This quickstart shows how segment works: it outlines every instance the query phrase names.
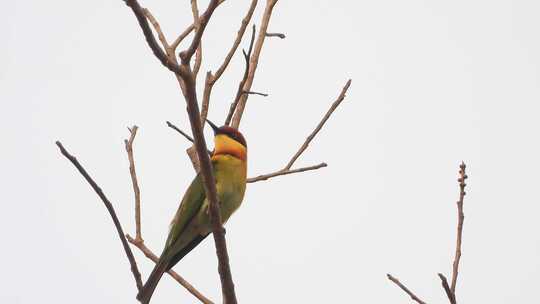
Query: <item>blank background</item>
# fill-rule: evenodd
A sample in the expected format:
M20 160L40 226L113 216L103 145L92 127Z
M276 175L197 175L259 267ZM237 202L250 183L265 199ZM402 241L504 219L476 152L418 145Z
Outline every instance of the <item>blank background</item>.
M249 176L281 169L315 126L348 79L354 79L348 96L295 166L328 162L328 168L249 185L244 204L226 226L231 265L240 303L407 303L411 300L384 276L390 271L429 303L447 302L436 273L450 275L455 239L458 164L465 160L469 175L462 263L457 292L458 299L470 303L539 303L540 252L538 175L540 170L539 117L540 77L539 3L535 1L278 1L269 30L287 34L287 39L267 39L252 90L270 93L270 97L251 96L241 127L249 143ZM135 158L142 191L143 235L148 246L159 252L165 240L168 224L194 172L184 152L189 143L164 125L169 119L188 131L185 104L172 74L162 67L150 51L131 11L119 0L71 1L5 1L0 31L3 42L0 51L0 181L2 193L0 268L0 303L134 303L135 283L106 209L70 163L61 156L53 142L58 139L83 163L114 203L126 231L134 232L133 197L123 139L128 137L127 125L141 126L135 145ZM204 72L217 69L231 45L250 1L227 1L215 12L204 38L204 62L198 83L201 90ZM174 268L216 303L221 297L213 241L207 240ZM170 41L191 22L189 1L146 0L142 2L158 17ZM243 72L243 58L237 53L229 69L215 86L209 117L222 122ZM196 303L196 299L166 276L158 287L153 303ZM134 249L144 279L154 265ZM254 19L258 25L265 2L261 0ZM201 11L208 1L200 1Z

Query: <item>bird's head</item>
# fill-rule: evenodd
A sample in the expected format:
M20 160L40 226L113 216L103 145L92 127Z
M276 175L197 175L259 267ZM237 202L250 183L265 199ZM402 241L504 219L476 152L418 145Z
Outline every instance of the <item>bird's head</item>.
M230 155L242 160L247 160L247 146L246 141L244 137L237 129L227 126L218 127L213 123L207 119L208 124L210 125L214 132L214 142L215 146L213 156L222 155Z

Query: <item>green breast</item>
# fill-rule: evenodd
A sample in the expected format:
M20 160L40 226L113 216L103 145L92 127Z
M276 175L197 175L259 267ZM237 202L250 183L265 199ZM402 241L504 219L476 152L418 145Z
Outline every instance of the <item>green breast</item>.
M229 155L213 156L213 162L214 170L217 186L218 197L220 202L221 217L223 222L226 222L232 214L240 205L243 199L246 187L246 179L247 169L246 162L238 159Z

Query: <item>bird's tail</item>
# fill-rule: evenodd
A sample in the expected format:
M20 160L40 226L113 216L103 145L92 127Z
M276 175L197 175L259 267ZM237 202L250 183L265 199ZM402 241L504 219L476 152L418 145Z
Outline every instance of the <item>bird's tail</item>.
M137 298L142 304L148 304L159 281L163 275L168 269L168 263L160 258L143 287L138 293Z

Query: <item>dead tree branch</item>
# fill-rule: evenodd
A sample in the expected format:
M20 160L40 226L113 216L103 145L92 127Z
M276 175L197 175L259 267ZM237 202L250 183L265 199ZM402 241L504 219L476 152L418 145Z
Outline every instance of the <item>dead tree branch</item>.
M193 138L186 133L180 129L175 125L168 121L166 121L167 126L171 128L176 131L189 141L193 143L194 142ZM212 151L209 150L207 151L209 155L212 155Z
M301 168L292 170L291 167L295 162L307 148L309 144L315 137L322 128L334 111L341 103L344 99L352 81L353 80L349 79L343 88L337 99L336 99L322 119L311 134L306 138L306 140L284 168L281 169L269 174L260 175L256 177L247 179L249 183L251 183L259 181L266 180L273 177L290 174L302 172L319 169L328 166L324 162L317 165L306 167Z
M142 288L142 283L141 276L136 263L135 259L131 250L126 240L122 227L114 209L111 203L105 195L102 190L97 184L90 176L87 172L73 155L72 155L65 149L60 141L56 141L56 145L58 146L60 150L62 155L66 157L77 169L80 173L90 185L100 198L104 204L108 211L112 219L117 231L127 257L131 266L131 270L135 279L137 289L139 292Z
M244 57L245 63L245 70L241 81L240 81L234 101L231 104L229 111L225 120L224 125L230 125L231 120L239 102L243 94L243 88L246 82L249 75L250 63L250 57L253 49L253 45L255 36L255 30L256 32L255 25L252 28L252 34L247 54L244 49L242 52Z
M207 117L207 116L210 99L213 87L218 79L220 78L228 66L238 47L242 39L246 29L252 17L258 2L257 0L252 0L249 8L245 16L242 20L241 25L238 31L234 42L231 48L227 54L223 62L214 75L212 75L211 71L208 71L206 76L204 92L203 93L203 100L201 110L201 119L203 126Z
M130 137L128 141L127 138L124 142L126 151L128 155L129 165L129 169L133 187L135 199L135 212L136 234L136 241L142 241L141 230L141 224L140 215L141 211L140 206L140 190L135 169L134 159L133 152L133 144L138 128L135 124L132 128L127 128L130 132Z
M282 169L272 173L261 175L247 179L247 183L253 183L255 182L267 180L274 177L284 175L292 174L319 169L327 166L327 164L325 163L320 163L320 164L312 166L304 167L296 169L290 170L286 170Z
M208 304L214 304L211 300L206 297L200 292L192 285L180 275L172 269L166 272L176 281L185 288L189 292L203 303ZM158 262L159 258L146 246L142 240L138 241L127 234L126 237L129 242L135 246L149 259L156 263Z
M451 290L455 298L455 291L459 268L459 264L461 257L462 234L463 228L464 218L463 205L464 197L466 194L465 190L466 184L465 182L468 177L466 174L466 166L463 161L461 165L460 164L459 176L458 180L460 189L459 199L456 204L458 209L458 223L457 228L456 247L455 256L453 264L453 268L451 284Z
M193 68L193 72L195 79L197 76L202 63L202 41L200 41L196 51L195 63ZM193 15L195 27L195 32L199 32L199 12L197 2L197 0L191 0L192 13Z
M266 93L257 92L253 91L242 91L242 94L246 94L257 95L265 97L267 97L270 95Z
M448 284L447 278L441 273L438 273L439 278L441 279L441 283L444 290L451 304L456 304L456 301L454 293L451 290Z
M417 296L405 286L396 278L391 275L392 274L387 274L387 278L394 283L400 288L404 291L415 301L420 304L427 304Z
M455 288L457 279L460 257L461 259L461 254L462 234L464 217L463 208L463 201L466 194L465 190L466 184L465 182L468 177L466 174L466 166L463 161L460 165L459 176L458 180L460 189L459 200L457 201L458 213L458 221L457 234L456 249L455 258L453 264L452 287L449 286L447 278L441 273L438 273L443 288L451 304L456 304L457 302L455 292ZM389 275L388 274L388 278L399 286L410 295L412 296L409 290L400 285L399 282Z
M286 35L282 33L266 33L266 37L277 37L281 39L285 39L286 37Z
M284 169L290 169L294 163L307 148L310 142L314 139L317 134L322 128L333 112L340 104L344 99L347 91L351 84L351 80L349 79L343 88L340 94L336 100L332 105L318 125L316 127L312 133L308 136L306 140L289 162Z
M249 74L241 91L251 91L252 86L259 59L266 36L267 31L270 20L274 7L278 0L267 0L260 27L259 28L257 41L256 41L253 54L250 59L250 63ZM249 95L244 93L239 101L237 106L235 108L235 112L232 121L231 126L238 129Z
M128 234L125 235L128 241L142 251L144 255L156 263L159 259L150 249L145 246L141 231L140 207L141 203L140 196L140 190L138 184L137 176L135 172L135 164L133 154L133 144L138 128L136 125L131 128L127 128L130 132L130 136L129 140L125 140L125 145L130 165L130 174L133 185L135 196L135 214L136 236L134 239ZM171 269L168 273L179 283L189 291L193 295L199 299L202 303L209 304L213 303L182 277L173 271Z
M218 259L219 271L222 288L223 296L227 304L236 304L237 302L230 269L225 237L221 222L216 187L211 164L210 159L207 153L206 142L204 137L200 118L200 114L196 91L196 79L194 74L190 67L190 62L192 57L199 45L205 29L214 11L219 4L219 0L211 0L203 14L199 18L195 34L187 50L180 52L181 64L179 65L166 55L158 45L139 4L136 0L124 0L132 10L136 17L149 45L155 56L159 59L162 64L175 73L181 89L186 101L188 114L192 131L195 146L200 164L200 170L204 184L206 195L210 203L210 218Z

